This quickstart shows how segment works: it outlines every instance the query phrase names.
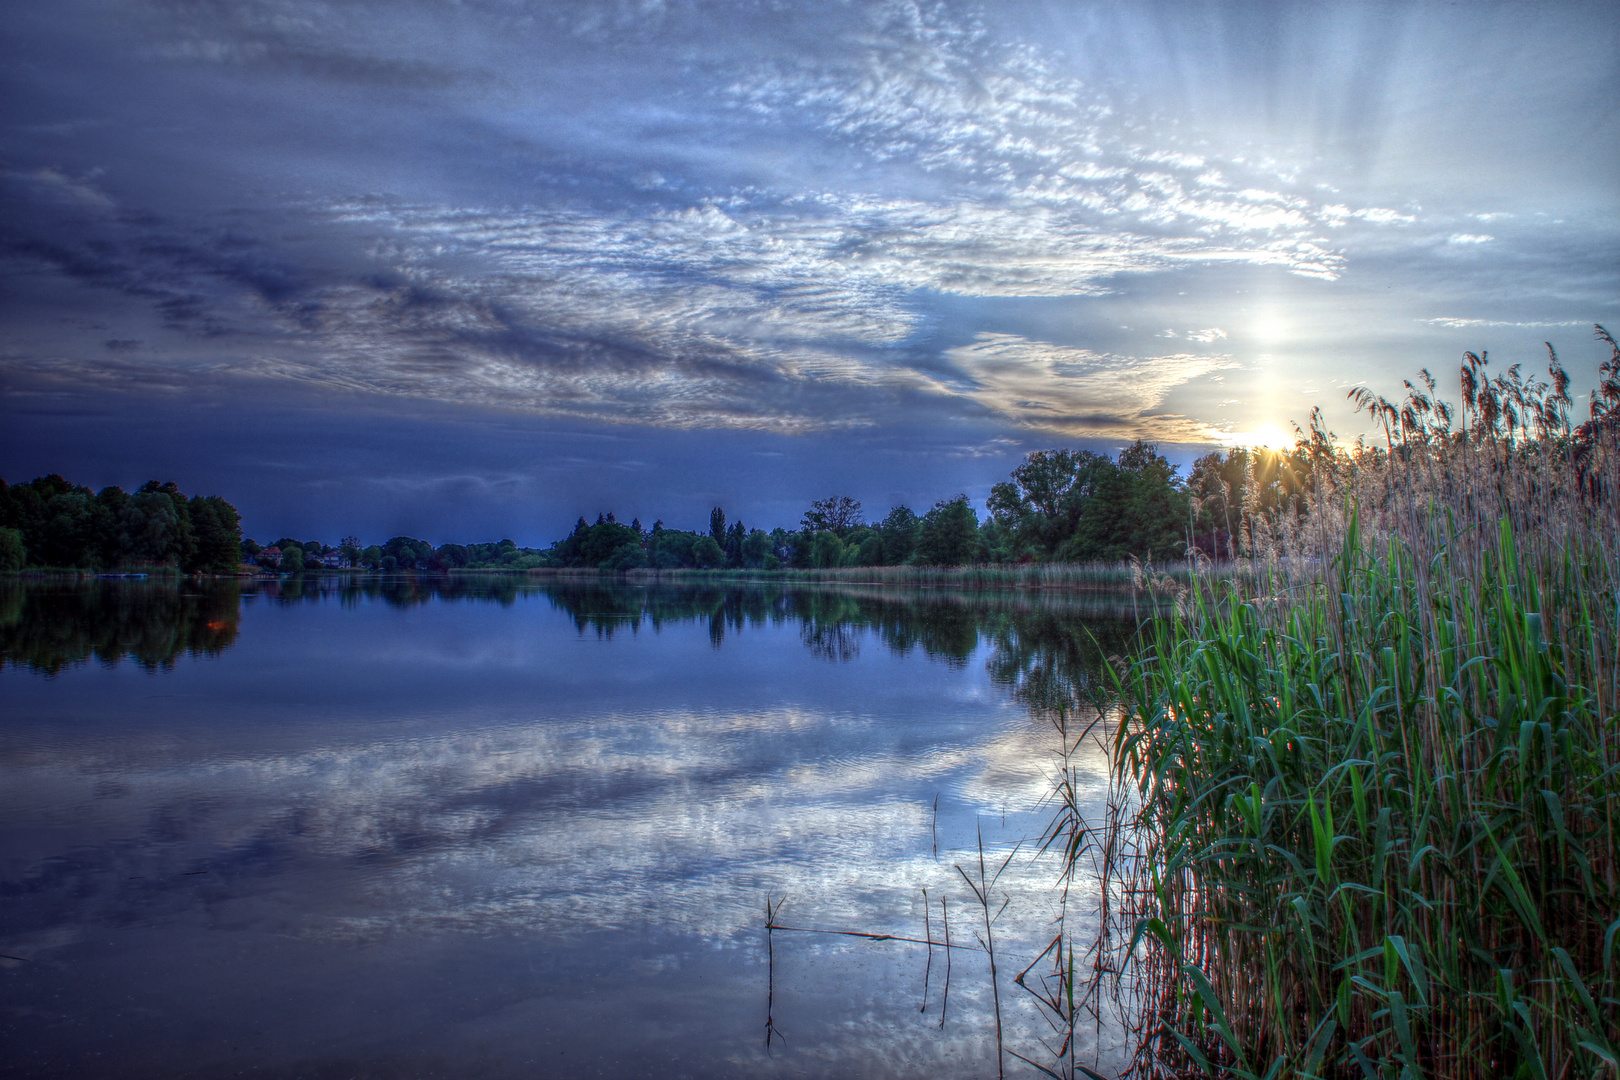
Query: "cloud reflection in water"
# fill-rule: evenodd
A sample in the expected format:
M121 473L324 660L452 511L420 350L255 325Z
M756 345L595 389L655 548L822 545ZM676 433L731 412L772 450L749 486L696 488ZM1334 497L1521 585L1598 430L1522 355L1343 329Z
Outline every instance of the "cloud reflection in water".
M964 960L952 992L955 1024L942 1035L917 1013L916 950L835 939L786 941L778 1021L796 1036L791 1055L762 1060L752 1042L764 895L785 896L798 923L914 934L922 929L921 888L965 902L950 863L966 860L977 818L996 849L1038 830L1050 738L990 677L989 654L1054 612L937 597L924 603L871 597L698 593L663 600L585 595L521 593L511 604L256 603L245 608L237 645L220 656L183 660L158 680L131 668L77 668L54 680L7 671L15 709L0 746L9 782L0 797L10 924L3 949L50 970L98 971L115 985L121 963L149 964L153 936L196 963L225 947L272 982L318 1001L333 991L305 981L314 957L360 1002L410 992L484 1017L461 982L495 979L501 954L552 972L511 992L518 1003L563 993L570 971L593 955L612 973L602 986L654 1013L633 1041L742 1071L816 1072L838 1059L899 1072L939 1059L973 1071L984 1050L982 975ZM1016 902L1005 925L1007 955L1030 952L1052 912L1052 866L1018 858L1006 879ZM601 1034L615 1011L581 1012L575 1034L507 1036L502 1056ZM713 991L750 1005L658 1037L697 993ZM841 663L806 643L807 615L866 646ZM237 1017L252 995L205 982L218 1008ZM292 1046L323 1061L337 1051L320 1034L288 1034ZM175 1009L202 1008L182 979L154 991ZM259 1021L278 1031L298 1010L279 996ZM462 1021L426 1029L453 1043L470 1038ZM393 1048L414 1039L364 1023L360 1028ZM734 628L717 650L708 633L715 611ZM933 857L931 803L940 794L940 857ZM886 1065L873 1039L909 1049ZM849 1008L867 1013L869 1027L840 1027ZM594 618L639 630L598 636ZM1032 1013L1012 1017L1014 1030L1031 1036Z

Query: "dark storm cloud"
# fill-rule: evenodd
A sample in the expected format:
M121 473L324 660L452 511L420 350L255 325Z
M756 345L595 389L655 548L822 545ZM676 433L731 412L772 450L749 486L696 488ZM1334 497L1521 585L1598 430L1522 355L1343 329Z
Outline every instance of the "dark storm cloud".
M1601 6L1006 4L459 3L240 2L71 3L13 13L0 64L0 292L2 408L54 446L44 407L133 416L156 400L222 417L254 413L265 400L326 402L298 437L255 422L256 437L307 472L343 429L340 406L389 446L431 405L475 461L491 427L517 423L527 438L601 431L649 448L624 460L670 462L668 438L693 448L684 469L724 440L798 438L803 446L929 447L941 496L962 485L959 465L1062 440L1206 442L1327 403L1341 383L1443 364L1488 331L1511 350L1553 335L1578 373L1590 367L1584 326L1615 317L1615 19ZM513 500L506 472L420 466L421 481ZM794 495L821 494L816 453L795 456ZM262 457L243 451L227 491L262 482ZM604 460L579 467L619 491L625 469ZM38 458L9 434L5 471ZM345 471L353 498L383 498Z

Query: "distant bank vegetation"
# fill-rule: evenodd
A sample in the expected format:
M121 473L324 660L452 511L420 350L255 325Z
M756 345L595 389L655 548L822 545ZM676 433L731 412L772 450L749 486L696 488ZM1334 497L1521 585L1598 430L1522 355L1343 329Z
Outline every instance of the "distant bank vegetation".
M1199 458L1186 478L1151 444L1139 441L1112 455L1060 448L1033 453L989 493L983 518L965 494L941 500L921 514L902 504L869 521L860 502L843 494L812 502L795 528L752 529L715 506L705 531L619 521L610 509L577 521L568 535L545 548L521 547L513 541L439 545L404 535L371 546L349 535L336 544L287 536L265 545L241 536L237 510L220 497L186 497L171 483L150 482L131 495L114 486L95 493L55 475L9 487L0 479L0 571L30 567L93 570L159 567L190 573L236 573L248 568L287 573L342 569L401 572L581 570L614 572L699 570L846 572L853 569L898 568L875 576L900 581L929 576L917 568L977 567L1010 584L1052 583L1050 567L1205 558L1236 559L1256 551L1256 523L1300 520L1327 485L1336 490L1408 449L1417 424L1450 432L1453 416L1433 396L1432 379L1400 406L1368 394L1359 403L1384 431L1383 445L1341 445L1315 414L1290 451L1235 447ZM1525 377L1518 366L1489 379L1484 356L1467 355L1463 422L1578 450L1594 437L1596 419L1616 381L1611 373L1592 400L1593 420L1570 425L1569 380L1553 357L1551 385Z
M1199 459L1190 478L1183 478L1152 444L1138 441L1114 456L1063 448L1032 454L991 491L983 518L965 494L942 500L921 514L902 504L869 521L860 502L842 494L815 501L805 510L796 528L752 529L715 506L705 531L670 528L662 522L620 521L611 510L598 513L593 523L581 516L568 535L544 549L521 547L512 541L434 545L405 535L368 547L352 536L336 546L286 536L265 546L244 540L244 558L270 570L310 569L330 565L385 571L564 570L599 572L684 571L779 571L824 572L895 567L877 577L901 582L929 577L928 567L1023 568L989 576L1023 584L1063 584L1041 567L1187 557L1189 542L1210 557L1234 556L1243 550L1237 524L1248 511L1287 512L1303 507L1315 453L1306 443L1290 452L1236 448Z
M149 482L132 494L114 485L96 492L54 474L11 487L0 478L0 571L16 571L29 566L91 570L146 568L205 574L236 574L240 568L242 548L239 514L233 505L218 496L185 496L174 483Z
M893 507L881 520L867 521L860 501L837 495L811 503L795 529L750 529L715 506L705 532L620 522L610 510L591 523L581 516L570 534L544 549L520 547L513 541L439 545L404 535L370 546L349 535L336 544L287 536L265 545L241 536L238 512L219 496L187 498L171 483L150 482L131 495L114 486L96 492L54 474L11 487L0 480L0 570L40 568L104 571L140 568L227 575L252 567L281 574L339 569L439 572L462 570L581 570L619 572L651 570L816 571L885 567L1001 567L1121 561L1131 556L1184 557L1189 536L1211 554L1234 553L1232 492L1248 481L1260 506L1273 510L1297 502L1311 463L1301 455L1238 449L1202 458L1188 481L1151 445L1139 441L1113 457L1085 451L1053 450L1033 454L991 493L983 519L964 494L940 501L920 515L905 505Z

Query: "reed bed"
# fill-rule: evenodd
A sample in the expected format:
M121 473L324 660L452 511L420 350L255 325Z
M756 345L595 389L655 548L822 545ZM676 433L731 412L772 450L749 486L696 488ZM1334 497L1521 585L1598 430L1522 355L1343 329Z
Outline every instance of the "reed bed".
M1024 588L1087 589L1114 591L1128 590L1141 581L1141 574L1128 562L1114 563L998 565L952 567L915 565L780 571L791 580L861 584L940 585L964 588ZM1164 566L1160 572L1188 581L1189 567L1183 563Z
M587 569L539 569L526 571L532 577L568 579L614 577L633 582L678 581L726 582L768 581L772 582L925 586L947 586L966 589L997 588L1060 589L1118 592L1145 588L1142 566L1128 561L1118 563L951 566L916 565L763 570L637 569L622 572ZM1153 565L1151 575L1155 580L1166 578L1185 584L1191 581L1192 565L1183 561Z
M1315 474L1306 514L1244 523L1251 574L1217 576L1197 567L1189 584L1161 583L1177 597L1179 617L1156 621L1142 657L1118 664L1122 711L1113 740L1114 822L1067 824L1071 868L1083 852L1107 852L1096 868L1112 911L1091 968L1115 979L1139 1038L1133 1070L1151 1076L1533 1078L1614 1077L1620 1070L1620 834L1620 548L1620 347L1583 426L1568 423L1568 381L1553 359L1550 385L1512 372L1487 381L1481 356L1464 363L1462 409L1434 401L1428 377L1399 405L1363 392L1359 402L1386 426L1386 445L1338 450L1317 426L1310 441Z

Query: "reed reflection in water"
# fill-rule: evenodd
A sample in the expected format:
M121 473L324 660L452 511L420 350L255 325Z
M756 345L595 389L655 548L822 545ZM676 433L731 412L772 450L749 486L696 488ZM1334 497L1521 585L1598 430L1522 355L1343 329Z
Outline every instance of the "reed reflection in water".
M1117 614L1054 596L745 587L662 589L526 585L510 579L368 581L362 588L298 579L269 584L31 583L0 595L5 715L0 730L0 881L8 914L1 947L0 1034L16 1053L7 1067L39 1075L432 1074L642 1073L653 1067L673 1075L981 1075L995 1066L992 999L981 957L955 956L948 1025L918 1011L926 949L816 935L775 941L774 1021L787 1040L765 1053L764 897L787 898L783 921L922 937L923 894L965 906L968 892L954 873L982 832L995 860L1042 827L1051 741L1040 710L1087 679L1128 634ZM1004 969L1049 939L1053 868L1019 855L1000 884L1012 901L996 932ZM1031 1049L1042 1021L1002 984L1009 1044Z

